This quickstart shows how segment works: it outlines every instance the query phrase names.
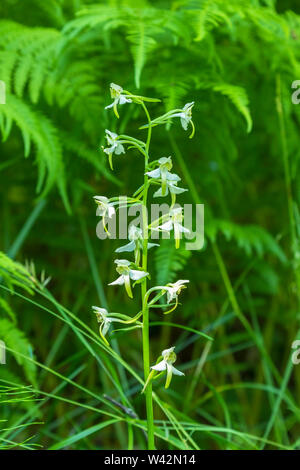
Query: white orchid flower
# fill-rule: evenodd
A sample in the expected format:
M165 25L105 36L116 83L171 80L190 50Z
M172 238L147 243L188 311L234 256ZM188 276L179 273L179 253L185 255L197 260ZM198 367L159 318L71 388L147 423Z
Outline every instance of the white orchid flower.
M109 344L105 337L109 329L111 324L114 321L118 321L111 317L110 317L108 312L105 308L101 308L96 306L92 306L93 311L96 315L97 320L100 325L99 330L101 338L103 339L106 344Z
M178 207L170 210L169 215L169 220L163 224L157 227L153 227L152 230L162 231L165 232L169 232L174 229L174 233L175 243L176 248L179 248L180 244L181 233L190 233L190 230L186 228L182 225L183 219L183 215L182 213L183 209L182 207Z
M110 327L111 323L115 322L122 323L129 323L128 320L132 321L136 319L131 319L125 315L124 315L117 313L108 313L107 309L98 307L96 306L92 306L92 308L96 316L98 323L100 323L99 332L101 337L106 344L109 345L108 341L105 337ZM120 318L115 318L118 317Z
M114 203L109 202L108 198L104 196L94 196L95 201L98 206L99 215L102 216L102 220L104 229L109 236L109 233L106 227L105 221L105 217L112 218L116 213L114 206Z
M107 309L95 306L91 306L96 316L98 323L100 323L99 332L101 337L105 343L109 346L110 345L105 337L110 327L111 323L115 322L129 325L133 323L140 325L138 327L142 325L138 320L142 314L142 311L133 317L128 316L120 313L108 313Z
M175 113L170 115L169 117L171 118L176 117L180 117L181 124L184 130L187 130L189 124L191 124L193 129L190 137L193 137L195 129L194 130L194 125L192 119L192 109L194 105L194 102L190 102L192 103L188 103L182 108L181 112Z
M113 203L110 203L108 198L104 196L94 196L94 199L98 206L99 211L99 215L104 217L105 216L107 215L111 219L116 212Z
M162 183L161 194L163 196L168 195L168 184L177 184L178 181L180 181L180 177L177 175L170 172L173 166L171 157L163 157L158 160L159 167L152 171L144 173L151 178L156 179L160 179Z
M179 280L174 283L169 283L165 288L167 292L167 303L170 304L175 298L175 305L173 309L165 313L169 313L174 310L175 310L178 304L178 296L182 290L186 288L185 284L190 282L188 281L190 280Z
M168 124L172 118L176 117L180 118L182 126L186 131L190 123L192 127L192 132L189 138L191 138L194 136L195 130L194 124L192 120L192 109L194 105L194 102L190 102L185 105L182 109L177 109L171 110L155 119L151 121L151 122L140 127L140 129L144 129L149 127L151 125L152 127L158 125L164 124Z
M113 170L112 159L112 155L114 154L119 155L126 152L122 144L118 139L118 134L112 132L106 129L105 131L106 133L106 137L109 147L103 149L103 150L108 156L111 169Z
M131 269L132 263L129 261L124 259L120 260L116 259L115 262L117 265L116 270L120 275L116 280L108 285L124 285L127 293L130 298L133 298L130 280L138 281L149 275L149 273L141 270Z
M135 252L135 263L138 264L139 262L140 256L140 252L143 248L143 232L141 228L136 226L137 225L132 224L129 228L129 232L128 237L130 241L129 243L115 250L117 253L126 252ZM147 247L149 249L155 246L159 246L159 244L153 243L149 243L148 242Z
M173 374L179 376L184 376L185 374L180 371L173 366L173 364L176 360L177 357L174 351L175 347L171 347L171 348L163 350L162 353L163 360L157 364L151 367L152 370L158 371L160 372L165 370L167 371L167 375L166 379L165 388L168 388L170 384L172 377Z
M119 104L121 105L127 103L131 103L132 101L124 92L122 87L111 82L110 86L110 90L111 98L113 99L113 103L112 103L104 108L106 109L113 108L115 114L119 119L119 115L117 109L117 105Z

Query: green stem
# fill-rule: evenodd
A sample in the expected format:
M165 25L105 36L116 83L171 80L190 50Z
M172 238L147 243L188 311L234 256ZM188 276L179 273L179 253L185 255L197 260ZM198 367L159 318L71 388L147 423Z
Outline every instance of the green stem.
M149 309L147 304L144 300L147 290L147 278L145 278L141 285L141 290L143 305L143 351L144 373L144 380L146 381L150 372L150 359L149 336ZM148 176L144 175L144 187L142 205L143 234L144 240L143 240L142 263L143 270L147 272L148 229L147 201L148 191ZM152 383L150 382L145 392L148 439L148 450L155 450L154 435L153 403L152 400ZM146 174L148 163L148 155L152 130L150 125L151 121L148 111L144 103L141 103L146 114L149 125L146 144L145 165L145 172Z

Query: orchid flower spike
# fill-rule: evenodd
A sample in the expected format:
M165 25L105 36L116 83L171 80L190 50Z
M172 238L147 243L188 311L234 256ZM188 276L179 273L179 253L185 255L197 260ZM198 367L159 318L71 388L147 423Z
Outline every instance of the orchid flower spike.
M107 229L105 222L105 217L112 218L116 213L114 206L114 203L109 202L108 198L104 196L94 196L95 201L98 206L98 215L102 216L102 220L104 229L108 235L109 236L110 235Z
M154 193L154 197L160 197L168 195L169 191L172 195L179 194L188 190L177 187L177 182L182 179L176 174L170 172L173 166L172 162L171 157L165 158L167 157L163 157L158 160L159 168L152 171L146 173L147 176L154 179L159 179L161 182L161 188Z
M168 388L170 384L172 377L172 375L184 376L185 374L180 371L173 366L175 362L177 357L174 351L175 347L171 347L171 348L163 350L162 353L163 360L157 364L151 367L152 370L158 371L162 371L166 370L167 371L167 375L165 384L165 388Z
M128 237L130 241L129 243L115 250L117 253L126 252L135 252L135 262L138 266L140 258L140 252L143 248L143 232L141 228L136 226L137 225L132 224L129 228L129 232ZM147 245L147 249L149 249L155 246L159 246L159 244L153 243L148 243Z
M132 269L131 266L135 266L130 261L122 259L120 260L116 259L115 262L117 265L116 270L120 276L116 280L108 285L125 285L126 292L130 298L134 298L132 293L130 280L138 281L149 275L149 273L141 270Z
M168 117L172 118L175 117L180 117L181 124L184 130L187 130L189 124L191 124L192 128L192 132L190 136L188 137L192 138L195 132L195 128L192 119L192 109L194 105L194 102L190 102L192 103L187 103L182 109L180 112L172 114Z
M115 114L119 119L119 115L117 109L117 104L121 105L127 103L131 103L132 101L126 94L121 86L111 83L110 86L110 90L111 98L113 99L113 103L112 103L104 108L106 109L113 108Z
M112 160L112 156L115 152L116 155L121 155L119 154L125 153L124 147L120 141L118 141L119 136L117 134L110 131L106 129L105 131L106 133L106 137L109 147L103 149L104 152L108 155L109 159L109 163L112 170L113 170Z
M174 230L175 245L177 249L178 249L180 245L181 233L190 233L190 230L186 228L182 225L183 219L183 213L182 215L183 208L181 207L178 207L171 209L169 213L169 220L163 224L157 227L153 227L152 230L162 231L165 232L170 232L173 228Z

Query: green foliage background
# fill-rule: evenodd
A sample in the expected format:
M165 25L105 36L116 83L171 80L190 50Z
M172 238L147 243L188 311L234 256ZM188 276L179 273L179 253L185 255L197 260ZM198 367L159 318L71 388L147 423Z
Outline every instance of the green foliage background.
M167 392L160 381L154 386L160 401L155 408L159 448L237 449L242 448L299 448L299 418L300 368L291 363L291 343L299 337L300 257L299 107L291 103L291 83L300 78L300 14L298 2L265 0L184 0L172 1L2 0L0 7L0 77L7 85L7 103L0 106L1 151L0 170L0 273L2 285L0 296L0 338L7 343L7 365L0 368L0 447L101 449L114 448L145 448L143 399L137 379L117 360L76 330L64 307L97 333L97 324L91 312L91 305L109 306L110 310L134 314L139 306L135 301L125 300L122 290L105 287L114 278L113 251L120 242L97 240L95 233L97 220L92 196L96 194L110 196L132 193L142 182L143 169L133 152L115 159L116 172L112 173L102 149L105 128L142 138L145 131L135 131L145 120L132 105L121 107L119 122L104 107L109 104L109 82L117 83L130 91L163 99L163 104L154 104L149 108L153 117L194 100L195 139L189 140L179 124L155 129L151 153L156 157L172 155L176 169L189 189L182 201L205 204L206 244L200 252L175 251L171 243L165 242L150 256L153 281L168 282L178 278L191 280L181 299L182 304L169 318L156 311L151 332L152 361L164 347L176 345L179 366L187 377L175 379ZM140 332L115 333L113 346L138 375L142 372ZM37 291L35 278L44 270L52 279L45 295ZM168 322L205 332L213 337L213 343L191 331L169 326ZM133 410L141 421L137 421L115 402ZM107 421L109 411L116 416Z

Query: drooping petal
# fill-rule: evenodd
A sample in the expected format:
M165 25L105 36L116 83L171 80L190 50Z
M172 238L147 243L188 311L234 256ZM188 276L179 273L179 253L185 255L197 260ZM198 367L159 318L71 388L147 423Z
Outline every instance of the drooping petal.
M115 250L117 253L124 252L131 252L135 250L135 243L136 242L132 241L127 244Z
M162 360L162 361L155 365L151 367L151 369L159 371L162 371L166 369L167 368L167 364L166 361Z
M172 368L172 373L175 375L180 376L184 376L185 374L177 369L173 366L171 366Z
M152 249L150 248L157 246L161 246L159 244L155 243L148 243L147 248L148 249Z
M175 227L175 225L177 226L179 231L183 233L190 233L190 230L186 228L180 224L175 222L174 225Z
M109 285L123 285L125 281L124 278L124 276L122 275L119 277L114 281L108 284Z
M169 189L171 193L176 194L180 194L186 191L188 191L188 190L183 188L177 187L177 186L173 184L169 184Z
M170 220L158 227L156 228L162 231L167 231L167 232L171 231L173 227L173 223L172 220ZM155 228L152 229L155 230Z

